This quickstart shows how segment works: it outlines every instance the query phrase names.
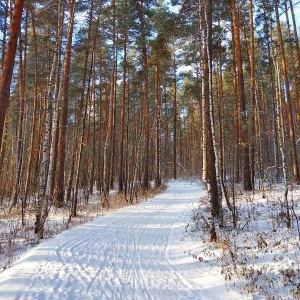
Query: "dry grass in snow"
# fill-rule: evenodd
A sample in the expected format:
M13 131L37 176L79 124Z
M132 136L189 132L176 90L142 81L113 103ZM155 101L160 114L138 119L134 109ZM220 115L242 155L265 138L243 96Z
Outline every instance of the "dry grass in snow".
M221 266L222 272L230 287L242 291L246 294L252 294L254 299L300 299L300 233L299 229L300 217L300 187L290 186L288 196L292 221L292 227L287 229L285 207L283 200L283 186L269 186L263 196L260 192L250 193L239 192L236 198L237 218L237 225L235 229L232 225L232 213L224 205L224 228L218 228L218 243L209 243L209 230L208 226L210 215L208 207L209 203L206 198L201 199L199 208L194 213L193 222L187 225L186 232L195 239L203 241L196 252L190 254L202 264L209 264L212 268L216 265Z
M12 262L16 260L20 255L32 247L37 243L34 233L35 213L35 199L31 199L25 211L23 223L22 220L22 206L20 202L16 207L10 209L9 201L4 201L0 208L0 272L10 266ZM62 208L51 207L50 212L45 224L44 235L44 239L48 239L65 230L92 220L97 217L102 216L124 206L131 205L125 200L124 195L112 191L109 198L110 208L103 208L100 194L96 190L86 202L83 196L79 198L77 217L73 218L69 223L70 208L70 204ZM136 195L132 204L135 204L150 198L159 191L153 189Z

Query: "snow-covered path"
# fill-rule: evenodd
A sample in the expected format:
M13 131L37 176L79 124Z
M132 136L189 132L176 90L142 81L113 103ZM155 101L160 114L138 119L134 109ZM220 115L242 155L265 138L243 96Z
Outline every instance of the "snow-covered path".
M216 270L201 270L201 264L186 253L193 245L184 238L185 227L190 220L192 208L196 206L199 198L204 192L200 186L195 184L177 181L169 184L167 191L139 205L124 208L88 223L64 232L52 239L43 242L23 256L10 268L0 274L0 299L25 299L36 300L57 299L61 300L92 299L153 299L158 300L195 299L244 299L232 291L228 292L225 287L223 279Z

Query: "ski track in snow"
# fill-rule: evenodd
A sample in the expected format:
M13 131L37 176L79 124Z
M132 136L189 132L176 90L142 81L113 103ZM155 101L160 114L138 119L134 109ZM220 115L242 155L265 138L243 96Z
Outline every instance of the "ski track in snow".
M205 275L201 271L201 265L190 256L185 253L189 249L183 238L185 225L190 221L192 208L197 206L199 199L205 192L202 187L194 183L176 181L170 183L167 191L139 205L127 207L83 225L64 232L50 240L44 241L23 256L8 269L0 274L0 299L39 300L51 299L55 300L98 299L108 300L137 299L145 300L190 299L244 299L231 291L227 292L222 277L216 271L213 275L214 281L207 281Z

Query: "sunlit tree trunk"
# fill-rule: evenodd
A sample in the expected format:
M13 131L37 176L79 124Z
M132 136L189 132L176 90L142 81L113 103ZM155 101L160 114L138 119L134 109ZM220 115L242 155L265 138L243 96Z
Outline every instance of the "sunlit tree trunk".
M109 190L113 188L115 172L115 148L116 140L115 136L116 132L116 102L117 68L117 49L116 40L117 36L116 27L116 4L115 0L113 0L111 4L112 8L112 19L113 23L112 36L112 61L110 85L110 91L108 107L108 120L106 134L104 149L104 155L103 178L103 189L105 196L106 200L109 194ZM108 203L103 203L108 206Z
M72 44L74 24L75 4L75 0L70 0L70 11L67 42L65 54L64 69L63 77L62 96L62 102L60 119L59 126L58 146L57 165L57 169L55 181L54 201L54 205L58 207L62 207L64 200L65 178L65 169L66 147L66 140L68 117L69 88L70 76L71 50Z
M173 84L173 178L176 179L177 179L177 117L178 119L177 112L177 77L176 73L177 71L176 62L176 58L174 53L173 62L174 75Z
M24 197L23 202L26 207L30 186L31 188L32 182L31 182L34 173L33 168L34 159L37 158L37 154L34 148L36 136L37 113L38 99L37 81L38 77L38 69L37 71L38 64L37 39L35 25L35 20L32 9L31 7L31 18L33 35L34 53L34 78L33 107L33 111L31 131L30 136L29 153L28 164L25 177L25 186Z
M207 111L205 98L206 96L206 84L204 75L205 71L204 67L205 65L204 57L203 53L207 50L205 45L206 39L206 32L203 25L203 4L201 0L198 0L198 11L199 35L200 48L201 58L201 69L200 73L201 81L201 95L200 99L201 111L201 124L202 152L202 180L205 182L207 175L207 139L206 135L207 127L206 117Z
M17 46L17 42L19 37L21 25L22 15L25 0L15 0L15 5L12 13L13 15L9 31L9 37L3 63L0 90L0 150L2 146L3 133L4 129L5 118L9 103L10 91L11 82L12 78Z
M202 29L203 31L203 71L202 76L203 84L203 101L204 117L206 126L204 134L206 142L203 146L206 147L205 155L207 156L202 159L206 161L206 171L204 181L207 187L208 195L210 203L211 215L210 231L211 241L217 241L216 227L215 229L217 219L221 217L219 193L216 168L216 160L213 137L213 128L212 130L213 123L212 116L213 118L212 91L212 20L212 1L209 0L202 6L205 23Z
M14 184L12 195L12 206L16 205L20 194L21 182L21 177L23 168L24 148L24 126L25 104L25 100L26 66L27 39L27 13L26 15L26 22L25 20L26 25L24 39L24 55L23 52L23 43L19 41L19 114L17 140L17 151L15 175Z
M295 18L294 5L292 1L293 0L289 0L289 5L291 12L292 21L293 25L293 34L295 41L296 53L297 61L297 70L298 76L300 73L300 47L297 29L296 19ZM296 94L296 115L298 128L298 132L300 135L300 102L299 91L297 87L296 89L298 92L298 97ZM286 12L287 14L287 8L285 8ZM293 66L295 70L296 67L294 66ZM286 1L285 4L286 6Z
M234 101L233 108L233 114L234 136L234 166L233 175L235 179L235 181L239 183L240 181L240 126L239 113L240 111L238 97L237 73L236 68L236 63L235 44L235 40L233 26L233 20L232 23L232 41L233 47L232 51L233 61L232 69L233 69L232 73L233 83L233 97Z
M104 182L103 177L104 179L104 164L105 152L104 152L102 140L105 142L103 131L103 109L104 105L102 104L103 98L103 92L101 88L100 88L98 92L99 93L98 98L98 123L99 123L98 130L97 138L98 142L98 155L97 153L98 160L97 167L98 171L97 178L97 187L100 192L103 192ZM99 58L98 58L100 66L99 82L102 82L102 70L103 66L102 61L103 61L102 46L102 42L101 37L97 39L97 43L99 46Z
M159 68L157 65L155 68L155 87L156 93L155 91L156 112L156 136L155 157L155 169L156 173L155 176L155 184L156 188L160 187L161 185L161 169L160 162L161 144L160 131L161 123L161 119L160 90L160 85Z
M279 64L276 58L275 57L274 62L277 80L276 91L277 95L276 104L276 117L277 121L278 139L282 162L282 169L284 181L285 190L284 191L284 200L286 212L286 218L287 228L291 228L291 221L289 209L288 192L288 188L287 167L286 160L285 147L284 134L285 136L284 129L282 119L282 107L283 97L281 89L281 85L280 74Z
M94 189L95 180L96 164L97 163L96 156L96 143L97 145L96 138L96 124L97 120L96 113L96 86L95 65L95 57L96 55L94 50L92 55L93 55L92 59L93 63L92 68L92 82L91 93L92 119L93 136L92 137L92 152L91 163L90 180L89 193L92 194Z
M87 39L92 46L91 50L89 46L86 47L85 54L83 70L82 85L82 90L80 100L80 106L78 114L78 121L76 127L77 134L76 135L76 151L75 158L72 165L69 189L70 190L71 183L73 180L73 174L74 176L74 192L72 204L72 209L71 216L76 218L77 212L78 196L80 184L80 174L83 172L85 176L85 180L87 181L88 166L83 170L82 166L84 159L84 144L88 145L85 141L86 130L89 100L91 96L90 91L91 89L92 71L94 67L94 51L96 39L96 35L92 36L92 18L94 6L94 1L91 1L90 9L89 14L89 21ZM92 49L90 67L88 67L90 53ZM89 188L85 187L87 193L89 192ZM98 19L95 26L98 26ZM86 158L86 163L88 160ZM87 185L87 182L84 183Z
M223 94L223 70L222 53L220 53L219 58L218 75L217 73L218 78L218 82L217 86L218 92L219 117L219 154L220 152L219 157L220 179L220 184L222 188L222 192L224 195L228 209L231 211L233 210L232 204L230 203L226 185L225 161L225 148L224 125L224 113L225 109L223 99L224 95Z
M280 178L279 157L279 151L278 144L279 146L278 137L277 119L276 112L276 92L275 94L276 88L275 84L276 78L275 80L273 61L271 48L272 42L271 38L268 38L267 43L268 69L268 77L270 84L270 91L272 106L271 116L272 120L272 125L271 129L274 133L273 152L274 153L273 164L274 174L277 182L279 182ZM271 29L272 25L268 22L270 20L266 5L263 5L264 17L265 15L264 21L264 25L265 33L268 37L271 36Z
M110 135L110 146L111 144L110 153L110 164L108 182L110 189L114 188L115 169L116 163L115 165L116 143L116 122L117 90L117 69L118 61L117 48L117 44L116 9L116 1L114 0L112 1L113 17L113 65L111 85L111 108L112 112L111 116L112 120L111 121L111 128L109 129Z
M94 42L93 49L92 58L90 63L90 67L88 79L87 86L86 96L88 99L86 99L82 117L82 126L80 130L78 152L76 163L75 185L74 194L74 198L72 202L72 217L76 217L77 213L78 196L79 190L79 182L80 174L82 170L83 154L83 149L85 142L85 140L86 128L89 123L88 118L90 114L88 112L89 104L89 98L92 97L91 94L91 80L92 70L94 66L94 50L95 44ZM85 186L88 182L84 182ZM87 141L86 145L90 144ZM81 114L80 116L79 114L80 118L81 120Z
M295 183L300 184L300 177L298 161L296 145L295 129L294 126L293 111L291 99L290 86L286 59L285 50L282 33L279 15L278 6L278 0L274 0L276 17L276 21L279 40L281 59L285 89L285 93L287 105L287 111L288 119L289 131L291 146L292 162L292 166L294 178Z
M59 119L59 104L58 102L61 95L61 83L60 79L61 63L61 52L63 32L62 33L63 28L64 14L62 1L60 0L57 5L58 5L58 15L57 26L56 39L55 54L54 52L55 58L55 65L54 78L55 82L53 104L52 125L51 134L50 157L48 174L47 183L47 192L50 196L53 194L55 181L57 155L58 149L57 150L58 145Z
M0 70L2 71L4 63L5 53L7 37L8 26L7 21L8 23L9 9L9 0L4 0L3 9L4 10L3 17L3 28L1 46L1 50L2 48L1 55L1 65ZM1 168L1 164L0 166Z
M144 171L143 177L142 186L145 190L149 188L149 169L150 161L149 156L150 158L149 152L150 138L149 115L149 93L148 70L148 56L147 52L146 33L146 29L144 9L144 1L142 0L139 3L139 15L141 35L142 53L142 58L143 80L142 84L143 86L143 98L144 102L143 104L144 110L143 114L144 114L144 161L143 173Z
M230 0L231 13L233 22L234 40L236 60L237 67L238 89L239 93L240 117L240 135L242 148L243 166L243 185L245 190L253 190L253 183L251 177L250 154L249 150L248 129L247 119L246 102L244 83L243 66L241 47L240 39L239 24L237 13L235 0Z
M259 188L262 189L263 182L264 178L264 174L263 169L261 158L261 146L260 129L259 116L260 112L259 111L257 98L256 93L256 85L257 87L255 76L255 46L254 27L253 4L252 0L250 0L249 3L250 35L249 59L250 69L250 91L251 103L253 108L252 117L252 125L251 123L252 131L252 135L253 137L251 141L252 165L252 182L254 183L255 177L254 179L255 171L255 161L257 164L259 175Z
M38 240L43 238L44 229L44 225L49 212L50 202L50 196L47 192L47 181L49 165L50 153L49 153L51 138L51 117L53 98L54 100L53 86L54 76L56 64L56 55L54 55L54 59L52 63L50 74L48 80L47 92L45 102L45 111L44 136L42 142L42 146L41 163L39 176L38 197L36 204L36 212L35 227L34 231Z
M125 119L126 105L127 83L126 77L127 75L127 40L128 36L127 31L127 24L126 26L127 18L127 0L125 0L124 3L124 8L126 16L125 17L124 22L123 53L123 64L122 87L122 98L121 102L120 123L120 151L119 170L119 192L123 192L124 188L125 172L124 149L125 129Z
M298 69L295 67L297 66L295 58L294 50L291 43L289 41L288 46L288 52L291 63L292 81L293 92L295 93L295 106L296 118L295 122L298 127L299 135L300 133L300 93L298 87L298 83L297 78L298 74L297 71L300 71L300 67L298 64ZM287 3L286 1L284 2L285 8L285 12L287 27L286 25L287 36L289 40L291 41L293 38L291 33L291 29L288 11ZM296 42L296 50L299 49L299 44L300 43ZM297 35L293 37L297 38Z
M110 165L109 157L110 153L110 136L109 131L112 126L112 115L111 102L111 98L110 96L110 100L108 104L107 103L106 117L103 122L107 121L107 124L104 126L106 127L105 138L103 153L103 168L102 183L102 187L104 195L105 202L102 204L106 207L110 206L109 205L109 203L107 199L108 198L109 190L109 180L110 176L109 175L110 169L109 171Z

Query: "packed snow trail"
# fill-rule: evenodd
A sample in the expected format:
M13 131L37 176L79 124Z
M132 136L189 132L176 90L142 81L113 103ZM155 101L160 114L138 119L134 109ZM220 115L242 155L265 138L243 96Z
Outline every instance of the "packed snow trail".
M203 274L199 263L186 253L191 245L184 238L185 227L190 220L192 208L196 206L199 199L205 192L201 186L190 183L176 181L170 183L167 191L139 205L127 207L83 225L64 232L52 239L42 242L36 247L24 255L10 268L0 274L0 299L41 300L51 299L66 300L112 299L163 300L190 299L194 300L201 299L243 299L232 291L226 291L222 277L216 273Z

